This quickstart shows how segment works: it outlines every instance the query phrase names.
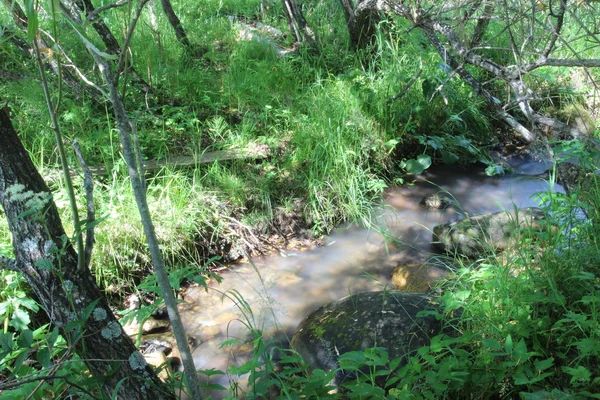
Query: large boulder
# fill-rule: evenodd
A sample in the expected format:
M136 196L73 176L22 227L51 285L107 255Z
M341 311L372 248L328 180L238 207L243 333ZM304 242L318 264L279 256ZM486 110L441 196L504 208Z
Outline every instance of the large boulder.
M544 225L545 214L541 209L532 207L530 208L516 209L494 213L468 217L462 220L436 226L433 230L433 241L435 247L450 254L463 255L467 257L475 258L490 251L497 252L504 250L513 245L522 228L540 230Z
M302 321L292 338L291 345L314 368L319 368L327 371L337 369L339 356L351 351L358 351L374 347L381 347L386 349L391 359L403 357L400 366L405 365L409 354L414 350L428 344L431 337L440 333L443 324L432 315L416 316L421 311L435 309L435 304L430 296L424 294L393 291L359 293L328 304L318 309ZM344 371L338 371L335 378L336 383L340 384L346 377Z

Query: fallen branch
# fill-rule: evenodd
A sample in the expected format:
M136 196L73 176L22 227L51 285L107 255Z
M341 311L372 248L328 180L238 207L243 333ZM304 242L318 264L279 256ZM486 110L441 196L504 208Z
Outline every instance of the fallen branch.
M236 150L226 150L207 152L197 156L181 156L169 157L164 159L143 161L144 171L155 171L164 168L179 168L221 161L250 158L255 159L259 159L266 158L270 152L263 149L240 149ZM96 175L107 175L107 169L104 167L90 167L90 170Z

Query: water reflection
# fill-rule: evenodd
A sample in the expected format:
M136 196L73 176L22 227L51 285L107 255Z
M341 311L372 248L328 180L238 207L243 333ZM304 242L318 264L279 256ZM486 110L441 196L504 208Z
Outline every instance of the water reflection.
M188 333L197 337L200 344L193 354L198 368L227 370L230 365L244 363L252 354L252 338L248 336L248 326L259 329L268 337L290 337L300 320L318 307L352 293L381 290L390 286L390 273L398 263L422 263L432 258L431 231L435 225L462 218L466 213L473 215L518 207L536 206L540 203L534 194L548 190L548 184L543 178L521 175L512 175L490 178L480 169L467 171L445 166L428 171L411 186L392 188L385 193L385 206L380 209L375 219L380 230L370 230L355 226L341 228L332 234L325 247L301 253L253 260L253 264L241 264L223 274L223 284L212 286L208 293L198 289L191 289L186 294L182 314ZM456 203L443 210L427 210L418 204L423 197L444 190ZM443 257L434 256L433 263L439 268L431 268L431 275L441 276L446 268ZM228 339L241 339L236 345L221 348L221 344ZM229 386L229 380L237 377L214 377L223 386ZM389 237L400 238L401 245L393 244ZM213 393L214 398L224 397L226 393Z

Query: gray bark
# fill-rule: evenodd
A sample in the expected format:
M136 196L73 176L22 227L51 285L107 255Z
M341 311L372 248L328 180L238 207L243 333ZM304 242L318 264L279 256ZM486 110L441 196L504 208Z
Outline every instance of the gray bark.
M379 11L376 7L355 7L353 0L339 0L343 10L350 38L350 45L356 49L362 49L373 43L377 25L380 20ZM365 3L365 0L359 0L359 6L361 3Z
M174 399L173 394L161 383L152 369L137 350L114 316L87 268L82 270L77 268L77 255L66 235L49 189L37 171L16 133L6 112L0 108L0 199L12 236L15 259L11 260L4 258L0 259L0 266L18 271L24 276L52 323L60 329L61 333L86 364L94 376L103 377L103 389L110 397L116 392L118 399ZM78 321L82 323L81 328L67 329L67 325ZM26 200L34 198L40 200L33 203Z
M110 65L91 48L85 44L101 72L109 90L109 97L117 124L123 152L136 202L141 219L144 232L150 252L153 266L168 314L181 356L185 375L193 400L200 400L202 396L199 379L188 344L187 336L184 329L170 283L148 205L142 173L142 160L137 158L132 139L133 130L131 122L127 114L123 100L118 91L117 87L119 74L112 72ZM141 0L137 7L125 39L123 47L127 47L144 6L149 0ZM123 65L123 56L118 65L117 71L121 71Z
M297 43L305 43L316 49L316 41L315 36L308 24L300 7L295 0L282 0L282 3L284 10L290 29L294 35Z

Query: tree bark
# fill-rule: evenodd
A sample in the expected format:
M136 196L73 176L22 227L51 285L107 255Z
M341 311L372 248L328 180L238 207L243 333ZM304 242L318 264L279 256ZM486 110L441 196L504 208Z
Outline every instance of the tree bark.
M340 0L341 5L344 13L350 38L350 44L353 49L362 49L373 43L375 37L376 27L380 20L379 11L375 8L369 8L360 7L357 13L356 7L354 7L353 0ZM363 0L359 0L359 5L365 1Z
M161 0L163 10L167 17L170 24L174 30L177 39L183 46L187 51L191 51L191 45L188 38L186 33L180 20L174 11L170 0Z
M94 376L101 378L104 391L111 397L115 394L118 399L174 399L173 395L159 379L137 350L112 313L88 269L77 270L77 255L66 235L50 191L30 159L5 111L0 108L0 200L11 231L15 260L1 259L0 266L18 271L24 276L52 322L78 354Z
M314 34L308 25L300 7L295 0L282 0L282 3L284 10L290 29L294 35L297 43L306 43L311 47L316 48L316 40Z

